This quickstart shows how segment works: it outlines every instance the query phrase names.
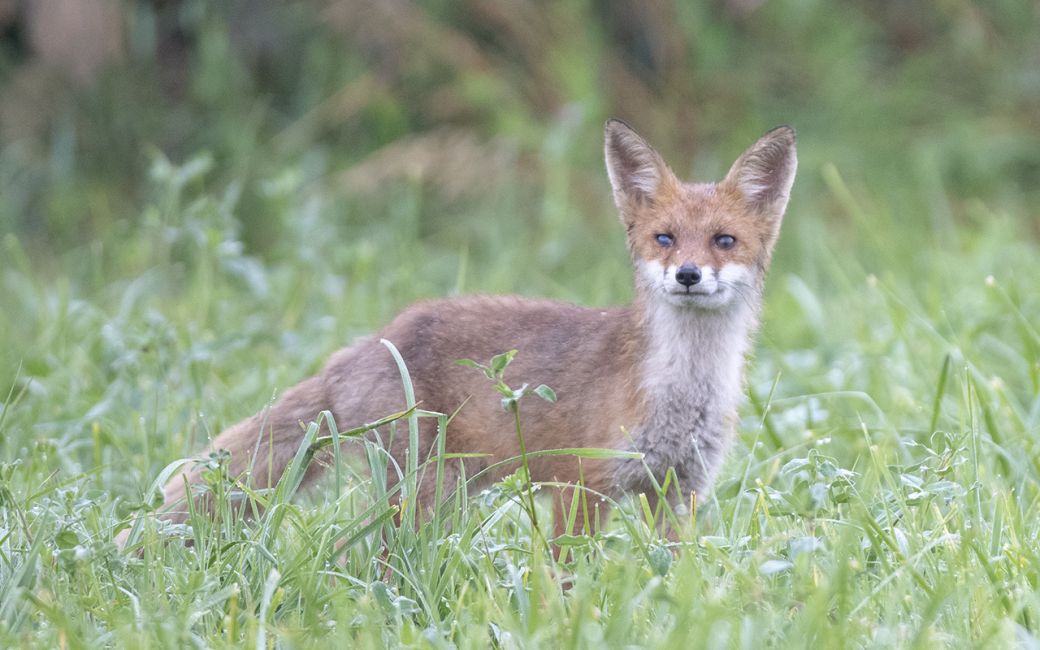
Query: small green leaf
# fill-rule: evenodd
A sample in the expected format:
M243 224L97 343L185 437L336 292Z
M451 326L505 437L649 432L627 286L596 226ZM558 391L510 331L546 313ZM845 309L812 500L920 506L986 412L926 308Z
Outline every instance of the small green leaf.
M504 353L492 357L490 364L491 369L495 376L500 376L518 352L515 348Z
M545 384L542 384L533 389L533 392L547 402L554 403L558 400L555 391Z
M553 540L554 543L560 546L577 547L590 547L593 541L593 538L587 535L573 535L566 534L557 536Z
M409 616L417 614L421 611L418 603L414 600L404 596L398 596L395 601L395 605L399 614L403 616Z
M461 366L468 367L480 370L488 379L494 379L494 373L490 367L467 358L468 359L460 359L455 361L455 363Z
M63 550L70 549L78 545L81 542L78 535L73 529L65 528L55 536L54 541L56 547Z
M507 399L514 399L514 393L512 389L505 383L500 380L496 382L495 387L496 390Z
M371 592L375 600L383 609L388 614L393 614L395 607L394 598L387 585L381 581L374 581L369 586Z
M648 551L647 558L652 571L659 576L665 576L668 572L672 563L673 557L671 552L667 547L655 544L650 547Z

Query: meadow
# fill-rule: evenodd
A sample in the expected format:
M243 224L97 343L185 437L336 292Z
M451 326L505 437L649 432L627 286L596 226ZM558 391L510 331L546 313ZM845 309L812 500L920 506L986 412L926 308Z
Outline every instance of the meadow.
M174 80L154 42L167 18L130 3L127 60L80 89L35 80L16 47L0 47L0 548L0 647L880 647L1040 647L1040 48L1037 7L996 1L985 12L966 2L926 5L909 15L899 2L879 2L877 14L826 2L783 0L742 14L676 4L677 20L644 32L671 44L640 59L639 38L618 46L603 4L569 1L538 9L541 43L506 11L494 37L451 3L385 3L400 13L378 34L351 22L351 2L272 8L280 27L249 45L234 37L235 11L185 1L176 23L187 36L185 70ZM254 519L194 517L188 526L164 526L153 517L164 469L317 369L332 351L374 331L414 300L465 293L519 293L593 305L622 304L631 297L631 270L601 160L603 120L612 114L632 122L688 177L717 180L740 151L771 126L786 122L798 128L800 169L767 286L766 307L749 369L738 439L715 490L673 542L659 536L639 500L621 502L604 529L562 540L568 552L556 560L531 522L527 486L519 475L447 503L422 527L393 519L393 494L344 470L313 490L295 494L303 456ZM209 458L210 486L223 497L236 490L217 456ZM133 553L119 550L112 538L133 526ZM403 43L411 49L378 62L370 52ZM628 60L628 75L651 80L618 90ZM537 519L549 519L548 501L538 498Z

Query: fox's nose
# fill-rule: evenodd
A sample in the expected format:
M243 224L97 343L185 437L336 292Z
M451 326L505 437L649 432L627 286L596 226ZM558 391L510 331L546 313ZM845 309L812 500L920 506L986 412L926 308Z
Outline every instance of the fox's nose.
M676 279L682 286L690 287L700 282L702 276L701 271L695 264L683 264L676 272Z

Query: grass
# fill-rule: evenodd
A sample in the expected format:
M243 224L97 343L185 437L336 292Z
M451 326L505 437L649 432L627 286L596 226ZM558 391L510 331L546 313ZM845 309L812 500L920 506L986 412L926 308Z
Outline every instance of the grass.
M927 14L963 36L900 59L873 40L880 24L811 3L770 3L745 23L682 10L678 29L704 36L694 44L705 118L696 156L662 145L674 161L690 155L701 178L710 178L772 122L792 121L800 130L801 170L768 283L766 309L749 372L738 441L713 494L674 544L657 536L638 502L625 502L600 533L568 539L569 555L556 561L531 526L532 507L543 532L550 517L547 500L518 476L446 503L426 525L394 524L393 495L343 469L311 493L294 494L304 455L275 492L252 495L269 507L253 522L195 516L188 527L162 527L151 517L162 470L320 367L329 352L376 329L413 300L463 292L524 293L602 306L630 297L630 269L599 161L601 108L610 102L585 75L609 51L595 30L572 42L555 66L578 109L545 116L500 96L510 85L463 70L455 80L497 141L443 145L462 158L495 151L459 196L444 196L445 177L380 176L378 167L351 166L368 151L425 127L402 89L387 88L335 142L326 142L322 99L367 70L358 52L341 53L327 33L309 39L302 60L277 63L311 70L283 97L247 87L221 94L235 66L219 16L199 19L198 73L175 108L153 106L133 84L147 69L105 80L55 119L46 137L4 140L0 158L0 647L164 646L533 647L1035 647L1040 639L1040 313L1035 130L1035 84L1027 63L1037 47L1011 3L991 15ZM207 459L211 486L224 499L237 489L218 456ZM416 474L418 458L399 470L372 452L369 471ZM130 525L141 553L121 553L111 539ZM398 415L396 435L407 435L416 417L441 417L420 410ZM565 2L557 18L572 26L588 8ZM108 105L127 120L127 133L100 119ZM374 193L351 184L367 174L377 179ZM184 124L205 125L196 140Z
M418 217L402 209L397 222L353 237L309 239L306 209L313 197L302 190L282 202L294 253L269 262L245 255L235 239L238 219L232 188L208 187L198 160L177 167L160 160L141 224L86 244L53 264L69 276L44 276L11 234L5 239L4 360L11 372L0 428L4 461L0 475L0 637L5 645L207 645L302 644L503 646L676 645L1010 645L1035 638L1040 614L1038 536L1040 389L1040 303L1031 282L1040 275L1037 250L1009 217L998 217L952 247L923 243L912 257L859 247L850 255L826 229L801 242L815 215L804 197L789 217L786 243L802 252L779 259L770 279L768 307L752 369L740 440L714 495L676 546L656 538L635 504L597 536L575 539L572 560L557 563L532 534L516 479L444 507L433 526L396 528L387 495L373 494L372 484L347 477L297 501L290 488L262 497L280 505L251 525L195 518L193 532L141 527L141 557L117 552L111 536L156 503L149 486L164 465L193 452L223 426L262 407L274 392L316 369L328 352L355 333L369 332L394 309L420 295L449 293L457 286L573 297L605 275L623 296L628 266L619 236L610 235L609 254L586 258L591 268L565 288L530 265L524 275L497 285L492 266L447 247L421 257L380 251L434 248L419 237L398 236ZM218 458L211 460L215 487L229 489ZM168 535L194 538L194 548L162 542ZM585 245L577 232L561 245L576 252ZM869 211L857 198L835 195L851 209ZM334 225L331 207L311 217Z

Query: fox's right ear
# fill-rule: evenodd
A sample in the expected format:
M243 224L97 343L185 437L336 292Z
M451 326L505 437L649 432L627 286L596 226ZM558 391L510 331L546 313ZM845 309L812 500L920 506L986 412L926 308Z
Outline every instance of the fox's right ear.
M673 173L657 152L640 136L624 122L616 119L609 119L605 126L605 158L608 175L612 186L615 203L622 210L629 206L652 202L657 194L666 186L679 183Z

